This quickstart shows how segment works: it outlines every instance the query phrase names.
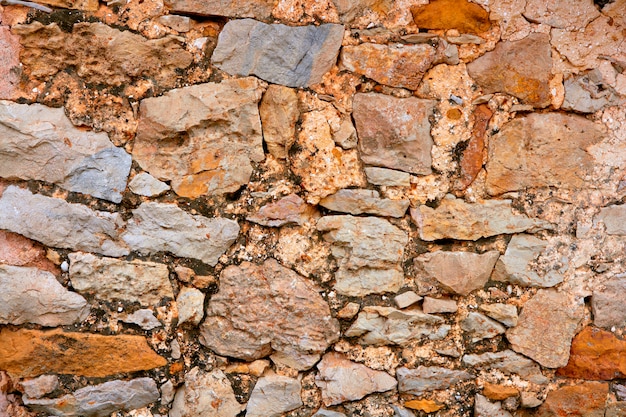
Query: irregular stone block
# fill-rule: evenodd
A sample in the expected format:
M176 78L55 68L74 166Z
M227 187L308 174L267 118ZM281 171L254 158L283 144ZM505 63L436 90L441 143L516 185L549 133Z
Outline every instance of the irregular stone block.
M246 416L253 417L280 417L284 413L295 409L303 405L301 397L301 384L298 380L284 376L278 375L269 375L258 380L252 392L246 408Z
M135 324L145 330L151 330L162 326L162 324L154 315L151 309L140 309L130 314L121 318L121 321L128 323Z
M397 384L396 380L386 372L373 370L364 365L353 362L345 358L342 354L332 352L323 356L322 360L317 365L319 372L315 380L316 385L321 389L323 403L327 406L339 404L345 402L358 400L374 392L384 392L395 388Z
M601 417L605 417L605 405L609 391L609 385L605 382L588 382L584 381L572 386L564 386L548 393L546 400L537 410L533 415L539 417L553 417L568 416Z
M506 330L504 326L480 313L474 312L470 312L466 318L461 323L461 329L470 334L472 343L475 343L483 339L496 337L497 335L505 333Z
M134 177L129 184L129 189L135 194L150 197L155 197L160 195L171 189L170 186L163 182L158 180L148 173L142 172Z
M421 300L423 298L413 291L407 291L394 297L394 301L398 307L402 309L410 306ZM427 313L429 312L424 311Z
M481 311L485 312L486 315L500 322L508 327L513 327L517 325L518 321L518 316L517 309L514 305L498 303L492 304L483 304L479 307Z
M269 19L274 6L274 0L258 0L254 1L244 0L213 0L208 2L201 0L166 0L165 3L173 12L206 16L247 17L263 20Z
M140 205L137 209L133 210L133 217L129 222L122 238L132 249L144 254L156 253L163 251L170 252L176 256L198 259L212 266L216 265L220 256L224 253L237 238L239 231L239 227L236 221L223 218L209 218L202 216L189 214L173 204L147 202Z
M60 269L46 257L46 250L40 245L33 241L15 233L0 230L0 263L10 265L18 266L33 267L50 272L57 275Z
M70 263L69 273L71 282L74 289L82 294L88 295L100 300L120 300L131 303L137 302L144 306L157 305L165 298L174 298L173 291L169 278L169 272L166 265L151 262L133 261L125 261L109 258L99 258L89 253L70 253L69 257Z
M430 367L420 366L415 369L409 369L404 367L400 367L396 370L396 374L398 381L398 392L416 395L422 395L429 391L449 388L457 383L473 379L475 377L466 371L454 370L434 366Z
M55 375L43 375L33 379L29 379L21 381L21 385L24 390L24 395L32 399L41 398L57 389L59 385L59 378Z
M67 203L65 200L32 194L27 190L10 185L0 196L0 210L3 214L0 218L0 229L5 229L25 236L51 247L65 248L99 253L108 256L125 256L130 252L122 243L118 242L119 234L118 228L122 223L119 213L111 213L92 210L83 205Z
M460 174L455 185L455 189L464 190L471 185L476 178L483 167L484 161L485 137L487 132L488 125L493 113L487 104L479 104L475 109L473 113L474 119L474 126L472 130L471 136L465 148L462 153L461 158L459 162Z
M286 159L290 147L295 141L296 124L299 117L298 100L297 95L295 90L287 87L276 85L270 85L263 96L259 108L259 112L263 130L263 138L267 146L269 152L277 158L282 159Z
M19 74L18 70L20 66L20 61L19 56L21 47L19 41L19 37L11 33L9 26L0 26L0 99L12 99L16 92L19 81Z
M385 167L416 174L426 175L432 172L431 167L432 163L431 150L433 143L430 133L431 126L429 119L434 107L434 101L414 98L397 98L382 94L372 93L359 93L354 96L353 107L353 114L359 139L358 151L361 158L365 164Z
M403 186L407 187L410 186L410 174L405 172L392 170L390 169L374 167L365 167L365 172L368 182L375 185L392 186Z
M484 396L491 400L498 401L504 400L508 398L515 397L519 396L520 393L518 389L512 386L508 386L499 384L494 384L486 382L484 383L483 394Z
M348 417L343 413L337 412L324 409L320 408L312 417Z
M565 110L575 111L585 113L593 113L609 105L618 105L625 101L620 99L616 92L608 85L599 69L594 70L575 76L571 76L564 80L565 95L561 108Z
M306 202L296 194L291 194L275 202L262 206L259 211L248 216L246 220L265 226L272 227L280 227L284 225L291 224L303 225L309 220L317 215L317 211L313 206L306 204Z
M86 319L89 314L90 309L85 299L78 294L69 291L58 282L53 274L35 268L0 265L0 324L11 324L18 325L26 323L33 323L51 327L63 325L69 325Z
M489 416L498 417L513 417L513 415L507 411L502 408L502 404L499 402L493 403L488 400L484 395L476 394L474 404L474 414L478 417L485 417Z
M594 219L594 224L601 220L604 224L606 229L606 233L610 235L626 235L626 205L612 205L601 209L599 214Z
M99 2L96 0L43 0L39 3L59 8L72 9L90 11L92 12L97 11Z
M264 159L258 104L263 90L261 83L254 78L224 80L220 83L208 83L170 90L163 95L142 100L140 105L138 129L132 156L143 169L161 180L171 180L173 190L180 196L194 198L209 194L221 194L234 192L249 181L252 170L251 161L259 162Z
M415 24L420 28L429 29L455 29L463 33L478 34L486 31L490 29L491 25L488 12L477 4L464 0L433 0L429 4L413 7L411 10Z
M626 294L626 279L614 277L605 282L598 288L593 291L591 302L594 321L595 326L610 328L614 326L621 327L626 323L626 303L624 303L624 294Z
M510 350L496 352L488 352L481 354L471 354L462 356L462 363L466 366L475 368L479 370L485 369L487 370L496 369L501 371L507 375L516 374L534 383L540 384L544 384L549 381L541 372L541 368L536 363L529 359Z
M589 23L600 15L592 0L575 0L565 3L558 0L528 0L525 9L523 16L531 22L545 24L555 28L580 30L585 28Z
M429 297L425 297L423 303L422 308L424 312L428 314L439 313L455 313L458 309L456 301L449 299L440 299Z
M231 385L224 372L218 369L209 373L201 371L196 366L192 370L185 374L185 384L177 390L169 415L169 417L191 417L200 416L235 417L246 407L237 402Z
M178 325L188 322L195 326L197 326L202 320L204 313L204 303L205 297L203 293L197 289L193 288L183 287L180 291L176 300L178 311Z
M158 18L158 22L176 31L183 33L189 32L191 29L191 18L187 16L183 16L172 14L167 15L163 15Z
M15 331L5 328L0 331L0 368L5 370L18 377L33 377L49 373L65 374L99 378L121 373L148 370L166 365L167 361L150 349L144 337L127 335L106 336L95 334L68 332L58 329L47 331L20 329Z
M293 27L280 24L266 24L252 19L230 20L220 33L217 46L213 53L211 60L214 65L229 74L245 76L254 75L266 81L291 87L306 87L320 82L324 74L335 64L344 33L343 25L328 24Z
M398 218L403 217L410 204L408 200L395 200L380 198L379 191L363 189L344 189L323 199L318 203L322 206L330 210L347 213L355 215L362 214L371 214L386 217L394 217Z

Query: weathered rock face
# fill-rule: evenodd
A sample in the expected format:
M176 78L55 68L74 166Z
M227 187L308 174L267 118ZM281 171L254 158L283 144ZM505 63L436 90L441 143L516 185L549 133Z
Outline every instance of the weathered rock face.
M435 313L455 313L458 309L456 301L448 299L441 299L429 297L424 297L423 305L422 306L424 313L430 314Z
M371 217L335 216L327 216L320 219L317 223L317 230L325 232L324 239L332 243L332 254L337 259L339 268L335 275L336 282L335 289L338 293L353 296L363 296L371 293L394 292L400 289L403 282L403 272L399 264L403 255L403 249L408 240L407 234L387 221L382 219Z
M590 22L600 15L592 0L578 0L568 3L563 3L556 0L541 1L537 0L530 0L526 2L526 7L523 14L525 18L532 22L541 23L557 28L583 28Z
M488 316L498 321L508 327L513 327L517 325L518 321L518 316L517 309L514 305L498 303L493 304L484 304L480 306L480 310L484 312Z
M19 38L11 33L10 28L6 26L0 26L0 99L11 99L16 91L19 80L19 74L17 70L19 67L19 59L20 47Z
M165 3L173 12L180 13L211 16L248 17L263 20L270 18L271 13L274 6L274 0L263 0L250 2L246 0L223 0L207 2L196 0L166 0Z
M430 124L429 117L432 113L434 106L434 101L414 98L397 98L385 95L373 93L356 94L354 98L353 113L359 138L359 155L365 164L395 169L416 174L430 174L432 162L431 151L433 143L430 133Z
M312 206L307 204L302 198L295 194L291 194L275 202L261 207L258 212L247 217L246 220L269 227L280 227L289 224L294 224L303 225L306 221L315 216L317 212Z
M188 322L195 326L197 326L202 320L204 313L204 305L205 295L197 289L193 288L183 287L180 291L176 300L179 313L179 319L178 324L180 325Z
M354 215L363 214L371 214L386 217L394 217L398 218L403 217L409 206L409 200L393 200L380 198L380 194L376 190L356 189L343 189L334 194L322 199L319 204L327 209L340 212L349 213Z
M565 95L561 108L567 110L571 110L584 113L593 113L609 105L618 105L621 101L619 97L613 89L606 82L601 72L596 69L580 75L568 77L564 82Z
M596 326L608 328L615 326L619 327L623 326L626 320L626 306L622 299L626 289L626 280L622 278L612 278L604 283L600 288L594 291L591 300L594 322Z
M574 190L589 187L586 177L591 175L595 161L592 155L586 151L590 146L601 141L605 134L598 125L589 120L579 116L557 113L533 114L515 119L504 125L499 133L491 138L489 146L489 160L486 165L487 177L486 190L492 195L498 195L508 191L515 191L525 188L556 187Z
M518 325L508 330L506 336L514 350L533 359L545 367L554 368L566 366L569 356L569 349L577 327L583 316L583 306L577 303L566 294L551 290L539 290L533 298L526 302L520 315ZM547 327L545 323L552 323Z
M426 29L455 29L463 33L477 34L489 30L491 25L489 21L489 16L488 12L477 4L464 0L436 0L422 6L417 6L411 9L414 21L418 27Z
M308 26L292 27L280 24L270 25L250 19L230 20L220 34L217 47L214 51L211 59L214 65L231 75L254 75L266 81L291 87L305 87L318 83L335 62L339 52L344 30L343 26L334 24L325 24L318 26Z
M201 328L201 343L222 355L248 360L257 359L268 355L274 350L284 354L296 363L308 363L307 356L317 356L339 337L338 323L331 317L328 306L318 293L318 289L313 284L294 272L280 265L277 261L271 259L259 266L244 261L239 267L233 266L227 267L221 274L219 292L212 296L207 309L205 321Z
M263 126L263 138L267 146L269 152L277 158L282 159L286 159L289 149L295 140L296 125L299 115L297 94L295 90L287 87L276 85L270 85L263 96L262 100L259 107L260 118Z
M17 266L32 267L36 268L56 274L58 273L58 267L46 257L46 252L41 245L18 234L0 230L0 264L4 264Z
M368 182L375 185L396 186L410 186L410 174L405 172L376 167L365 167L365 172Z
M471 379L474 377L467 372L439 367L430 367L420 366L415 369L410 369L403 367L398 368L396 374L398 381L398 390L402 393L407 393L415 395L422 395L429 391L441 389L445 389L457 383Z
M36 378L24 380L21 384L24 390L24 395L31 398L41 398L57 389L59 385L59 378L55 375L43 375Z
M171 189L170 186L163 182L158 180L148 173L142 172L133 178L128 185L130 190L135 194L144 196L153 197L160 195Z
M572 386L564 386L549 393L545 402L538 409L534 415L540 417L556 417L566 415L578 415L588 417L604 417L605 404L608 393L608 384L599 382L583 382Z
M69 291L61 285L52 273L32 268L4 265L0 264L0 324L11 324L18 325L26 323L33 323L51 327L63 325L69 325L85 319L88 315L90 310L85 299L79 295Z
M170 417L190 417L203 415L221 417L236 417L245 407L237 402L231 385L226 376L221 370L216 370L210 373L204 372L195 367L185 375L185 384L177 390L171 410L169 414Z
M626 235L626 205L612 205L601 209L599 214L595 217L594 222L602 221L606 228L606 233L610 235Z
M322 390L322 401L327 406L339 404L348 401L358 400L374 392L383 392L388 391L396 387L397 383L395 379L387 373L383 371L376 371L364 365L353 362L347 359L341 354L332 352L325 355L317 366L319 373L316 379L316 385ZM360 384L352 384L354 380L358 380Z
M498 352L488 352L481 354L469 354L463 356L462 361L464 365L487 370L495 369L499 370L508 375L513 374L517 374L523 378L535 383L542 384L548 382L547 378L542 375L540 367L536 363L524 356L516 353L510 350L506 350Z
M144 337L128 335L106 336L93 334L64 332L59 329L44 331L22 329L15 331L5 328L0 331L0 368L20 377L33 377L48 373L74 374L89 377L103 377L116 374L151 369L163 366L168 362L149 348Z
M301 397L301 385L298 380L284 376L276 375L269 375L260 379L254 387L246 408L246 416L255 417L280 417L285 412L290 411L299 407L303 404Z
M506 329L504 326L480 313L474 312L470 312L466 318L461 323L461 329L470 334L472 343L475 343L483 339L492 338L504 333Z
M140 309L120 319L126 323L135 324L145 330L151 330L162 326L161 322L154 316L152 310L148 309Z
M171 180L173 190L180 196L194 198L208 194L219 194L233 192L249 181L252 170L251 161L258 162L263 160L262 134L258 106L262 91L262 84L252 77L215 83L207 83L169 91L161 97L149 98L141 101L138 131L132 157L146 170L161 180Z
M137 209L133 210L133 217L129 222L122 238L132 249L145 254L155 253L163 251L170 252L177 256L198 259L213 266L217 263L219 257L227 250L237 237L239 232L239 227L236 221L223 218L209 218L198 215L189 214L175 205L150 202L141 204Z

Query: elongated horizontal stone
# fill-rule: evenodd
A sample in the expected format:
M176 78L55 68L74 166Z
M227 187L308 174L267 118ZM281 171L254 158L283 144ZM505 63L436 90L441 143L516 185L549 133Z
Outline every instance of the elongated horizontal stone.
M213 64L222 70L233 75L254 75L266 81L291 87L306 87L320 82L323 76L335 63L343 37L344 29L342 25L328 24L293 27L280 24L269 25L252 19L230 20L220 33L217 46L211 58Z
M123 243L119 242L119 228L123 223L119 214L91 210L84 205L67 203L65 200L32 194L28 191L15 186L9 186L0 197L0 229L5 229L25 236L48 246L93 252L115 257L128 255L129 251Z
M198 215L191 215L173 204L149 202L140 205L137 209L133 210L133 217L128 223L126 230L122 238L132 249L145 254L157 253L162 251L171 253L177 256L198 259L212 266L216 265L220 256L224 253L237 238L239 231L239 227L236 221L223 218L209 218Z
M489 19L489 13L478 4L465 0L436 0L424 5L414 6L411 10L415 24L420 28L431 29L455 29L462 33L466 33L475 34L487 31L491 26Z
M380 194L376 190L356 189L344 189L323 199L318 204L330 210L347 213L355 215L360 214L371 214L380 216L397 217L395 218L403 217L410 204L408 200L395 200L380 198Z
M609 384L605 382L598 382L584 381L573 385L566 385L549 392L545 401L537 410L534 415L538 417L582 416L587 417L604 417L608 393L609 395Z
M252 214L246 218L246 220L269 227L279 227L288 224L295 224L302 225L316 214L316 209L312 206L308 204L300 197L296 194L291 194L273 203L262 206L257 212Z
M365 167L365 172L368 182L375 185L394 186L410 186L410 174L400 171L376 167Z
M415 369L410 369L403 367L397 369L396 374L398 381L398 390L402 393L409 393L415 395L422 395L429 391L442 389L446 389L455 384L464 381L475 378L467 372L458 370L453 370L441 367L430 367L420 366Z
M470 354L462 356L462 362L465 366L472 367L481 370L486 370L497 369L507 375L516 374L534 383L541 384L548 382L548 378L544 377L538 364L524 356L509 350L497 352L488 352L481 354Z
M3 162L0 166L0 177L41 180L57 184L63 188L119 203L126 185L131 165L131 157L124 149L115 147L106 133L96 133L75 127L68 118L62 108L52 108L38 104L26 105L0 100L0 158Z
M260 20L268 19L271 15L272 10L274 6L274 0L258 0L254 1L244 0L214 0L210 1L196 0L166 0L165 3L173 12L207 16L246 17L254 18Z

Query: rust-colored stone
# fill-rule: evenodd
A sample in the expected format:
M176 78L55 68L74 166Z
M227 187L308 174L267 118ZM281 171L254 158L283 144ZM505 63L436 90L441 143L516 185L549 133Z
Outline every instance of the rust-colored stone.
M445 406L438 403L432 400L423 399L421 400L414 400L408 401L403 405L407 408L422 411L428 413L432 413L440 410L444 408Z
M17 266L34 267L56 274L60 273L59 268L46 258L46 252L42 247L33 241L21 235L3 230L0 230L0 264L5 264Z
M535 417L604 417L605 404L608 391L608 384L597 382L585 382L574 386L565 386L549 393L546 400L533 416Z
M456 29L463 33L469 33L476 34L484 32L490 29L491 25L488 12L477 4L464 0L434 0L429 4L412 8L411 10L415 24L420 28L427 29Z
M9 99L13 98L19 82L20 67L19 64L19 56L20 50L19 37L11 33L9 27L5 26L0 26L0 99Z
M487 130L488 124L493 114L488 105L483 104L476 107L474 114L474 125L471 137L466 148L462 152L460 163L460 177L455 185L455 189L460 190L466 189L475 179L482 168L483 164L485 144L485 134Z
M519 395L519 391L514 387L496 384L486 383L485 382L483 390L483 395L491 400L496 401L501 401L506 399L510 397L515 397Z
M70 374L89 377L103 377L121 373L152 369L166 365L168 361L151 350L144 337L127 335L107 336L93 334L64 332L60 329L45 331L21 329L16 331L5 328L0 333L0 368L19 378L37 376L48 373Z
M626 342L617 338L613 333L592 327L586 327L573 339L569 361L566 366L557 370L557 374L562 376L592 380L609 380L626 377Z

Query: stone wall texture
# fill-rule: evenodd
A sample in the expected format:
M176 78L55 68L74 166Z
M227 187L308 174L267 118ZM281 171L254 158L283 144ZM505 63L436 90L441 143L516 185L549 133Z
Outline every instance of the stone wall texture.
M37 7L0 0L0 417L626 417L626 0L40 0Z

